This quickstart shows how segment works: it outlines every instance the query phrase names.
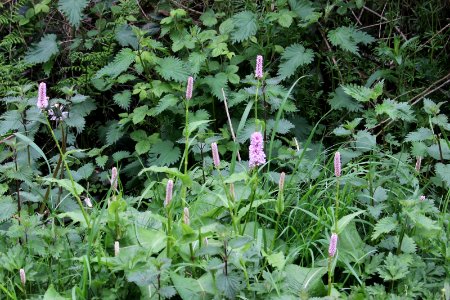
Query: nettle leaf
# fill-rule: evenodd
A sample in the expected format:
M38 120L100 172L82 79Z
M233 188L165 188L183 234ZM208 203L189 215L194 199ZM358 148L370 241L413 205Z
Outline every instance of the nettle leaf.
M412 238L407 235L404 235L401 246L401 251L405 253L415 253L417 247L415 242Z
M377 269L380 276L382 278L386 281L392 281L400 279L405 277L409 272L409 266L412 260L413 259L406 259L406 256L397 256L391 253L386 257L385 264Z
M171 94L168 94L161 98L158 103L157 106L150 109L150 114L151 116L155 116L160 114L169 108L177 105L178 99L177 97Z
M372 234L372 240L376 239L382 234L388 233L396 229L398 222L395 217L391 216L390 216L383 218L378 221L374 228L374 232Z
M435 166L436 173L445 183L448 188L450 188L450 164L437 163Z
M437 141L432 145L426 148L426 152L433 158L437 160L440 160L442 155L442 159L446 160L450 159L450 150L449 146L444 139L439 139L438 141L440 145L437 144Z
M344 109L353 112L361 111L363 107L362 103L357 102L351 97L347 94L344 91L342 87L337 87L339 88L336 88L335 92L330 94L331 97L328 101L330 105L333 110L337 110Z
M152 165L164 166L168 166L173 164L177 162L180 158L181 152L179 147L174 147L174 143L170 141L162 141L153 145L149 153L149 163Z
M243 11L234 15L232 18L233 22L236 26L231 34L231 39L233 43L240 42L246 40L252 36L256 34L258 28L257 23L256 16L253 12L247 11Z
M382 104L377 104L375 108L376 115L386 114L393 120L400 119L404 121L412 121L415 119L413 115L413 111L408 103L404 102L400 103L394 100L389 99L385 99Z
M235 298L237 293L240 289L241 287L241 282L240 284L241 279L238 274L234 273L230 273L226 275L222 273L216 276L216 283L217 289L223 293L228 299L233 299Z
M360 86L355 84L352 84L342 85L343 91L348 95L360 102L367 102L371 100L375 100L382 94L383 90L384 82L380 80L373 88L369 88L364 86Z
M58 7L63 13L67 18L72 26L77 27L80 25L80 22L82 18L82 12L87 6L89 2L90 1L84 0L59 0L58 3Z
M217 24L217 19L213 10L209 9L207 11L203 13L200 17L200 19L203 23L205 26L210 27Z
M44 63L50 60L52 56L58 54L59 52L57 41L57 36L54 34L45 34L38 43L33 45L27 52L25 56L25 62L31 64Z
M118 122L119 121L112 121L108 126L106 134L106 138L107 144L111 145L115 143L124 135L123 128Z
M298 24L302 27L305 27L313 23L316 23L322 15L322 13L316 11L316 9L311 1L304 0L302 1L294 0L290 0L288 1L292 11L298 15L303 22L303 23Z
M329 41L335 46L339 46L342 49L350 52L358 56L359 56L358 50L359 52L358 44L361 43L365 45L369 44L375 41L373 37L366 33L355 28L343 26L336 29L329 31L328 36Z
M356 135L355 136L355 146L359 151L366 152L371 150L375 148L376 146L376 136L371 134L367 131L365 130L361 130L363 131L358 131Z
M94 78L99 78L103 76L107 76L115 78L128 69L131 64L135 61L135 55L132 49L128 48L124 48L115 56L114 60L104 67L97 72Z
M285 119L280 119L277 127L276 133L283 134L284 134L288 133L291 129L295 127L294 124L289 121ZM274 119L270 119L267 123L267 128L270 133L273 129L275 125L275 121Z
M125 47L130 46L134 49L138 49L138 40L136 35L133 31L131 26L127 24L123 24L116 29L115 36L120 45Z
M228 77L226 73L220 72L221 73L217 73L214 77L210 76L205 77L202 81L208 85L209 85L212 94L219 99L223 98L222 92L222 88L224 89L225 93L227 93L228 87L227 82L228 84Z
M131 91L129 90L125 90L120 93L115 94L113 97L114 102L120 107L123 109L128 109L130 105L131 101Z
M157 60L158 66L155 68L158 73L161 76L166 80L174 80L178 82L184 82L188 80L189 74L185 67L183 62L179 59L174 57L166 57Z
M10 218L17 212L17 203L9 196L5 196L7 197L0 197L0 208L1 206L0 215L0 223L1 223Z
M415 131L408 134L405 139L405 142L418 142L428 140L432 140L433 138L433 133L430 129L421 127Z
M282 78L287 78L293 75L299 66L305 65L311 63L314 58L314 52L310 49L306 49L300 44L296 43L287 47L284 51L281 58L281 62L279 66L278 75Z

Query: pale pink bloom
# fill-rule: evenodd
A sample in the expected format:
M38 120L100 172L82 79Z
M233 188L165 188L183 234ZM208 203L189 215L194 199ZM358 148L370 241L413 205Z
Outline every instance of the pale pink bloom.
M334 170L336 178L341 176L341 160L340 153L338 150L335 154L334 159Z
M91 201L89 197L86 197L84 200L85 204L90 208L94 207L93 206Z
M279 183L279 191L283 191L284 189L285 176L285 172L283 172L280 174Z
M115 241L114 246L114 251L115 257L119 256L120 250L120 245L119 241Z
M189 210L186 206L184 209L183 222L187 225L191 224L190 223L190 217Z
M328 252L330 257L334 257L334 256L336 252L338 239L338 235L336 233L332 233L330 240L329 248Z
M42 81L39 85L38 94L37 107L42 110L48 107L48 100L49 99L46 94L46 84L43 82Z
M170 203L172 199L173 187L173 180L169 179L166 186L166 196L165 200L164 205L165 206L167 207Z
M192 76L189 76L187 83L186 92L186 99L189 100L192 98L193 86L193 82L194 80Z
M110 183L112 188L116 191L117 191L118 179L118 172L116 167L113 167L111 173L111 178Z
M255 76L256 78L261 79L263 76L263 56L261 55L257 55L256 61Z
M416 162L415 169L418 173L420 171L422 158L423 157L419 156L416 158Z
M426 196L425 195L421 195L420 197L420 201L424 201L426 198Z
M215 167L218 168L220 164L219 152L218 151L217 143L212 143L211 145L213 160Z
M266 163L266 157L263 149L264 145L263 137L261 133L262 132L254 132L251 136L249 150L249 167L252 168L263 164Z
M20 278L22 285L25 285L26 281L26 277L25 270L22 268L19 270Z

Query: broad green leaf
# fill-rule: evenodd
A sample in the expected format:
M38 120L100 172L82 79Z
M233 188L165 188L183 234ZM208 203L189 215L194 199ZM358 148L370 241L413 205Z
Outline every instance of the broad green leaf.
M299 66L305 65L311 63L314 58L314 52L310 49L305 49L304 46L296 43L287 47L284 51L281 57L281 62L279 66L278 74L282 79L287 78L293 75Z
M113 98L114 102L120 107L127 110L129 108L131 101L131 91L129 90L125 90L121 92L114 95Z
M52 56L58 54L59 52L57 41L57 36L54 34L45 34L38 43L33 45L27 52L25 56L25 62L31 64L44 63L50 60Z
M438 163L435 165L436 173L445 183L448 189L449 188L450 190L450 164L446 164Z
M63 13L67 18L72 26L77 27L79 27L81 19L82 19L82 11L86 8L89 3L89 1L85 0L59 0L58 3L58 7Z
M16 213L17 213L17 202L13 200L13 198L9 196L4 196L0 197L0 208L1 206L0 213L0 223L1 223L10 218Z
M69 299L62 296L56 291L53 284L50 284L50 285L44 295L44 296L43 300L62 300Z
M189 74L185 67L184 63L180 59L171 56L160 59L157 60L158 65L155 69L161 77L162 76L165 80L173 80L177 82L184 82L188 80Z
M361 111L363 107L363 105L355 100L347 94L344 91L342 87L337 87L339 88L336 88L335 92L330 94L330 97L328 101L330 105L333 110L339 110L344 109L353 112Z
M107 76L110 77L115 78L128 69L131 64L135 61L135 55L132 49L128 48L123 48L114 58L114 60L107 65L101 69L96 73L94 78L99 78L103 76Z
M188 174L181 173L178 169L174 168L164 167L154 166L150 166L152 167L145 168L140 171L138 175L139 176L140 176L145 172L165 173L176 177L182 180L183 184L191 187L192 181Z
M80 223L80 224L83 228L87 228L87 224L85 219L81 211L72 211L68 212L57 214L58 218L64 218L66 217L69 218L75 223Z
M413 132L408 133L405 139L405 142L419 142L433 139L433 133L430 129L421 127L422 128L420 128Z
M309 268L301 267L297 265L290 264L286 266L284 270L286 274L286 287L294 287L299 295L301 291L306 290L309 295L314 295L321 294L325 289L324 285L322 281L322 277L327 273L326 267Z
M168 141L162 141L154 144L151 148L149 154L149 163L153 165L166 166L171 165L177 162L180 158L181 151L179 147L176 147L172 141L166 140Z
M201 279L208 274L203 276L198 280L191 278L187 277L183 277L179 275L174 272L170 272L170 277L181 299L186 300L208 299L211 298L211 288L214 284L212 278L206 281L210 284L204 285Z
M379 220L375 226L372 235L372 240L376 239L382 234L388 233L396 229L398 224L398 222L395 217L391 216L389 216Z
M344 50L348 51L359 56L359 52L358 44L361 43L365 45L372 43L375 39L368 34L352 27L341 26L341 27L329 31L328 36L329 41L335 46L338 46Z
M210 27L216 24L217 24L217 19L213 10L209 9L207 11L203 13L200 17L200 19L203 23L205 26Z
M134 49L138 49L138 40L136 35L133 31L131 26L127 24L123 24L116 29L115 36L120 45L124 47L130 46Z
M241 42L245 40L256 34L258 27L256 16L253 12L247 11L243 11L236 14L232 17L233 22L235 25L234 29L231 34L232 43Z
M356 217L366 211L362 210L351 214L349 214L339 219L338 224L338 234L342 232L349 223Z

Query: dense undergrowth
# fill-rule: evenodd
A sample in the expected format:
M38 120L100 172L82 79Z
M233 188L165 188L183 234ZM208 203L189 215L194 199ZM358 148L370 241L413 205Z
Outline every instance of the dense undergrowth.
M225 1L45 0L39 1L17 0L0 3L0 163L0 299L310 299L450 299L450 196L449 49L450 26L446 1L311 1L305 0Z

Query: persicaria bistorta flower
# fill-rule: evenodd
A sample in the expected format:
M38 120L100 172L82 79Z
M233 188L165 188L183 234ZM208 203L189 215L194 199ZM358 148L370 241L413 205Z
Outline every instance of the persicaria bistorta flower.
M338 150L335 154L334 159L334 170L336 178L341 176L341 158L340 153Z
M186 99L189 100L192 98L193 86L193 82L194 80L192 76L189 76L188 78L186 90Z
M189 209L186 207L185 207L183 212L184 212L183 218L183 222L187 225L191 224L190 223L190 218Z
M217 143L212 143L211 145L213 160L215 167L218 168L220 164L220 160L219 155Z
M84 200L85 204L90 208L94 207L93 206L91 201L89 197L86 197Z
M114 246L114 253L116 257L119 255L120 251L120 245L119 241L115 241Z
M285 174L285 172L283 172L280 174L279 183L279 190L280 192L284 190Z
M418 173L420 171L422 158L423 157L419 156L416 158L416 162L415 169Z
M251 136L249 150L249 167L252 168L263 164L266 163L266 157L263 149L264 145L263 137L261 133L262 132L254 132Z
M37 107L42 110L47 108L48 104L48 98L46 94L46 84L43 82L42 81L39 85L38 94Z
M328 252L330 257L334 257L336 252L338 239L338 235L336 233L332 233L330 240L329 248Z
M20 278L22 285L25 285L26 281L26 276L25 271L22 267L19 271Z
M111 181L110 179L111 187L116 191L117 191L118 177L118 172L116 167L113 167L111 171Z
M261 79L263 76L263 56L261 55L257 55L256 61L255 76L256 78Z
M426 196L425 195L421 195L420 197L420 201L424 201L426 198Z
M166 186L166 197L163 205L167 207L172 199L173 187L173 180L169 179Z

